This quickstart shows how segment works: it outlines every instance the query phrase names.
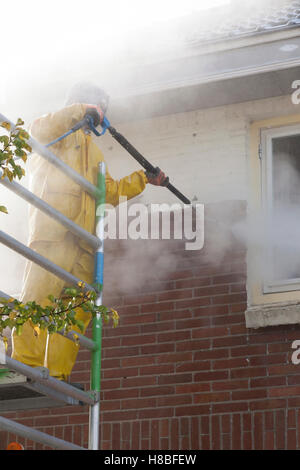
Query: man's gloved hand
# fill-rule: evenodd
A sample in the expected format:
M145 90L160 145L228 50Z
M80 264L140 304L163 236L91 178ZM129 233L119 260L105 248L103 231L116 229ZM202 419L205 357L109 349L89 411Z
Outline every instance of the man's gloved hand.
M145 174L149 183L154 185L161 186L165 186L169 183L169 179L157 166L156 168L156 172L154 173L147 171L145 171Z
M86 104L86 114L88 114L92 116L93 118L95 128L96 127L103 121L104 115L104 114L100 107L95 105L90 104Z

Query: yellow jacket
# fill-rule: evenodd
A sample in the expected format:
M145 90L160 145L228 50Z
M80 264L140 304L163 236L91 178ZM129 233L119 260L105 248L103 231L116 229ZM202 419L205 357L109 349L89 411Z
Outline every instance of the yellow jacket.
M95 200L78 185L42 157L36 155L30 157L30 175L33 180L31 187L32 191L66 216L90 232L94 232L95 214ZM96 186L98 162L103 161L103 156L97 145L93 142L92 137L79 130L51 147L53 153ZM80 104L73 104L53 113L45 115L35 121L31 127L31 135L42 144L47 144L66 132L85 116L86 105ZM115 206L119 203L119 196L126 196L129 200L141 193L145 188L147 181L144 171L140 170L116 182L106 170L106 202ZM62 241L68 229L53 220L49 224L49 217L34 208L30 211L30 243L37 240L52 241Z
M29 159L29 173L32 178L31 190L69 218L90 232L94 232L95 218L95 201L77 184L40 156L32 155ZM30 244L38 242L32 247L41 254L86 282L92 282L93 259L92 250L84 241L79 241L69 233L67 229L32 206L30 211ZM57 334L51 335L47 343L47 332L42 330L37 339L35 335L30 321L23 326L22 336L13 335L13 350L12 357L33 367L47 365L51 376L66 380L69 376L76 359L78 346L67 339ZM98 162L103 161L103 155L90 136L79 130L50 148L62 160L96 186ZM31 135L45 145L68 131L73 125L84 117L86 106L79 104L74 104L54 113L41 117L32 124ZM28 263L22 297L26 300L35 300L43 304L48 304L47 294L59 296L65 282L32 263ZM142 169L116 182L106 171L106 202L117 206L121 194L129 199L139 194L145 187L147 180ZM76 308L76 318L83 320L85 330L90 320L90 315L78 308Z

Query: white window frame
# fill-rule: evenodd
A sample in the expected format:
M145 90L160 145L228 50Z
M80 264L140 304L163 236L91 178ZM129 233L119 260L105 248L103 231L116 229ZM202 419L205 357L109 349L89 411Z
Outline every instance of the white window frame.
M276 128L266 129L261 129L261 167L262 177L261 181L262 187L262 207L265 220L267 221L273 206L273 198L272 175L273 165L272 142L273 138L293 136L294 135L300 135L300 124L293 125L281 126ZM270 281L264 277L263 281L262 292L264 294L285 292L296 291L300 291L300 278L288 279L284 279L276 281ZM271 269L272 264L271 259L272 257L271 248L267 248L267 250L264 249L264 257L267 266Z

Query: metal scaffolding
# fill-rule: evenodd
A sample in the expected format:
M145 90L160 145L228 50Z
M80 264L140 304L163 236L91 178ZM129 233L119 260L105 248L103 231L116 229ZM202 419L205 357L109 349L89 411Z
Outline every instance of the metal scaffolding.
M26 386L36 393L42 394L60 403L71 404L88 404L90 408L89 417L89 450L95 450L99 449L100 396L101 354L102 332L102 318L100 313L93 318L92 331L92 340L76 332L76 340L91 351L91 364L90 391L86 392L72 385L51 377L47 368L42 367L32 368L7 356L5 358L5 366L23 376L27 377ZM1 179L2 174L0 169L0 183L13 192L64 226L73 233L88 243L95 251L95 283L103 285L103 259L104 222L105 186L105 162L99 162L97 187L95 186L62 161L47 148L39 143L31 137L28 142L34 151L43 157L79 185L96 200L96 236L88 232L22 186L14 181L10 182L7 178ZM92 286L79 279L2 231L0 231L0 242L35 263L72 285L78 285L79 280L85 283L84 290L95 290ZM84 448L43 433L0 416L0 429L22 436L57 449L78 450L84 450ZM0 113L0 122L9 122L14 129L14 124ZM96 300L96 305L102 305L102 290ZM74 341L73 331L64 336ZM0 291L0 297L11 298L8 294Z

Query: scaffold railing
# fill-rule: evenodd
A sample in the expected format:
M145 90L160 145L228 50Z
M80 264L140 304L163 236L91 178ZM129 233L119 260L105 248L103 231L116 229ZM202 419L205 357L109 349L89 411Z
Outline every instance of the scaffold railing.
M76 340L91 351L90 391L86 392L72 385L56 379L50 376L48 369L30 367L5 355L6 366L15 371L31 379L37 390L49 396L63 401L67 404L75 404L84 403L89 405L89 450L97 450L99 446L100 398L102 324L101 314L97 314L93 319L92 328L92 340L76 332ZM2 174L0 169L0 183L23 199L37 208L61 224L77 236L88 243L95 251L95 264L94 279L95 283L103 285L103 276L104 254L103 248L104 234L104 213L103 209L105 202L105 162L99 162L97 186L92 184L60 159L46 147L31 137L28 141L33 151L44 158L96 199L96 229L94 235L85 230L27 189L18 183L1 178ZM80 279L73 275L4 232L0 230L0 242L9 248L62 279L69 285L77 285L80 281L84 283L84 290L94 290L94 287L86 283L84 279ZM0 429L16 434L58 449L80 450L84 448L38 431L0 416ZM0 112L0 122L10 122L12 130L15 125ZM102 289L95 300L96 305L102 305ZM74 342L74 332L70 331L64 336ZM4 292L0 291L0 297L8 299L13 297ZM64 335L63 331L58 333Z

